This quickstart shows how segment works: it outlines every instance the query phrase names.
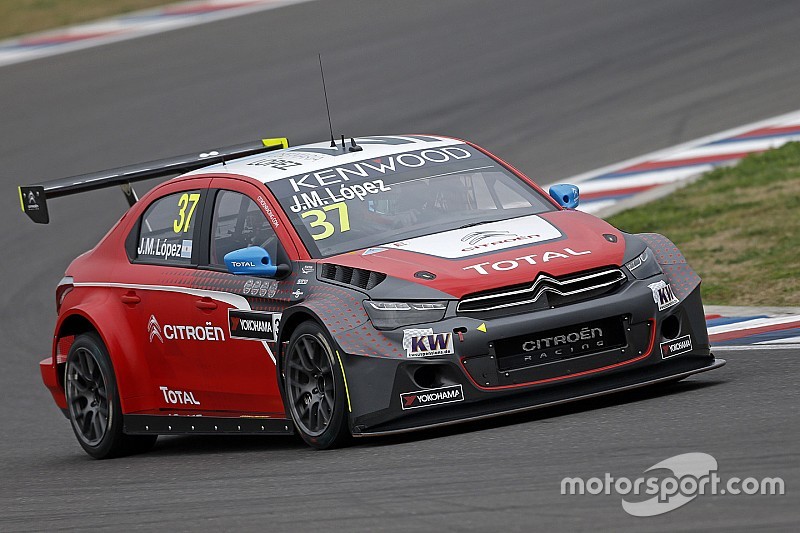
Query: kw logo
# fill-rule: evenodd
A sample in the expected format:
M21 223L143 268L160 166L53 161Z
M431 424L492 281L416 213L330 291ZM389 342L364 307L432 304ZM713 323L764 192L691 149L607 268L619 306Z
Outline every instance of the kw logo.
M672 289L670 284L662 280L658 282L648 285L652 292L654 301L658 306L659 311L666 309L678 303L679 301Z
M163 339L161 331L161 327L156 319L154 315L151 315L148 325L149 339L151 343L154 337L157 337L159 341L163 343Z
M407 353L407 357L423 357L428 356L450 354L454 353L452 345L452 333L431 333L426 335L412 336L410 347Z

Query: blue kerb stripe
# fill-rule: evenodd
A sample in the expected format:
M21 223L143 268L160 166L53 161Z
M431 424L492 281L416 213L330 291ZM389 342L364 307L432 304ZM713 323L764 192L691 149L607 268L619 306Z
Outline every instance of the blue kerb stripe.
M730 339L723 341L716 342L712 341L712 346L725 346L748 345L752 345L758 342L762 342L779 339L800 336L800 328L794 328L792 329L780 330L756 334L736 339Z
M711 327L716 326L732 324L751 320L764 318L768 318L768 315L757 315L759 316L741 317L724 317L712 319L707 321L707 327Z
M585 200L581 200L581 205L589 204L595 202L614 200L618 200L628 198L638 193L627 193L625 194L597 197Z
M727 162L733 159L737 159L736 157L732 157L728 159L712 162L708 162L687 164L644 170L638 170L626 172L619 172L604 174L585 180L586 182L600 180L604 180L614 178L633 176L640 174L673 170L680 168L684 168L704 166L706 165L717 166Z

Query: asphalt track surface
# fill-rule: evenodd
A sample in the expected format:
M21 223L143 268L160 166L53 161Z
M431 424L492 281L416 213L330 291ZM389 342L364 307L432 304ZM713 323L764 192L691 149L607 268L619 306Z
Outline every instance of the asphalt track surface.
M793 529L800 520L800 425L798 421L800 354L792 350L725 351L728 366L672 386L408 437L363 441L348 449L316 453L291 438L164 438L149 455L99 462L85 456L40 381L36 363L48 353L54 318L54 288L72 257L94 245L126 207L121 193L109 190L54 201L51 226L35 226L20 213L15 185L270 136L288 136L295 143L324 139L327 131L316 54L323 51L335 131L351 135L424 132L461 136L477 141L544 182L799 108L800 62L797 58L800 11L793 0L777 1L470 1L429 1L313 2L0 69L0 208L3 288L0 309L4 344L0 374L0 530L76 528L334 530L584 530ZM637 476L658 461L689 451L715 455L722 476L784 477L786 496L702 496L680 509L655 518L632 518L622 511L619 496L561 496L563 476Z

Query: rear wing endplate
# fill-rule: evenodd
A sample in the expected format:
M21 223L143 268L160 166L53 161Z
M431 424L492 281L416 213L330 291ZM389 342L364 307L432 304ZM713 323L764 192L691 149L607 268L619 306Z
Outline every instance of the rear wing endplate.
M178 175L217 163L229 161L238 158L284 148L288 148L288 140L284 138L269 138L253 142L235 145L187 155L167 158L145 163L136 164L108 170L64 178L33 185L18 187L22 211L36 223L45 224L49 223L49 215L47 203L49 199L120 185L131 207L138 199L131 185L137 181Z

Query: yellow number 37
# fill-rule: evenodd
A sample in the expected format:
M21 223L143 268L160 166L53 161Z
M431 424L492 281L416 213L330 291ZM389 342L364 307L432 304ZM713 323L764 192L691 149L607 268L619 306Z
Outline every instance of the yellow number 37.
M327 216L326 211L339 210L339 232L345 232L350 230L349 217L346 203L342 202L324 206L321 210L311 210L301 214L301 218L314 217L309 223L309 228L320 228L323 230L319 233L311 233L314 240L320 240L325 239L333 235L336 231L336 227L331 223L326 220Z
M200 198L200 193L183 193L179 199L178 204L179 209L178 216L173 222L173 231L178 234L189 231L191 222L195 209ZM186 212L187 208L189 208L188 215ZM192 207L188 207L190 203Z

